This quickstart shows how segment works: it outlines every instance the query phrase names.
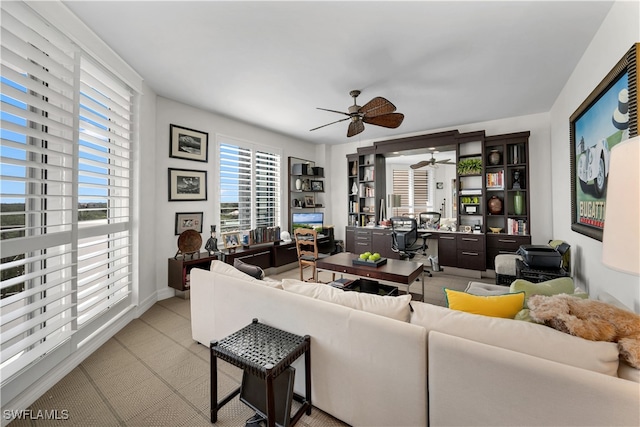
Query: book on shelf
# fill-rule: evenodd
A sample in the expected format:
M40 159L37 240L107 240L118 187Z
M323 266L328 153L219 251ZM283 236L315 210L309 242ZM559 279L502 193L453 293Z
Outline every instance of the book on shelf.
M501 170L497 172L491 172L486 174L486 184L487 188L492 189L504 189L504 170Z
M482 189L463 189L459 191L460 196L461 195L481 195L482 193Z
M508 218L507 227L507 234L514 235L527 235L527 222L523 219Z

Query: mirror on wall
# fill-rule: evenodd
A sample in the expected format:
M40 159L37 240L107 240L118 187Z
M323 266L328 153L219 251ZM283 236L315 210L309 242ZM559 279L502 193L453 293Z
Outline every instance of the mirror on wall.
M389 153L385 153L386 182L387 194L399 193L403 195L400 208L387 207L387 216L412 212L418 213L428 211L440 212L443 218L455 218L457 214L455 205L456 179L456 153L455 146L444 146L431 149L425 148L417 150Z

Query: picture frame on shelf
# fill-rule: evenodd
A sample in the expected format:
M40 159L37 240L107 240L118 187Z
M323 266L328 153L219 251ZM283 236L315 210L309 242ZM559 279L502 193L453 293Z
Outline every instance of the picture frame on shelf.
M313 195L305 195L304 198L304 207L315 207L315 200Z
M221 233L221 237L225 249L231 249L236 248L242 246L241 239L241 233L237 231L232 232Z
M194 230L200 233L203 231L202 225L203 221L203 212L182 212L175 214L175 235L179 235L183 232L187 230Z
M208 133L184 127L178 125L170 124L170 157L203 162L208 162Z
M320 191L320 192L324 191L324 182L319 180L311 180L311 190L314 191Z
M168 171L168 183L169 201L207 201L207 171L169 168Z
M606 204L606 191L610 150L617 144L637 134L637 95L638 83L636 70L638 53L640 44L636 43L604 78L570 117L571 219L572 230L602 242L604 223L604 215Z

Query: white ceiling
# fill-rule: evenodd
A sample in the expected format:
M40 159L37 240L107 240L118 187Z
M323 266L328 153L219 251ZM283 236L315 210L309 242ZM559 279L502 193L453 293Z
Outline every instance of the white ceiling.
M397 130L367 125L364 132L350 139L365 140L385 138L447 127L548 111L610 9L612 2L584 1L500 1L318 2L286 1L282 2L158 1L64 1L67 6L143 77L148 85L161 96L311 142L332 144L346 142L347 120L312 132L308 130L345 117L315 107L344 111L352 104L351 89L363 90L357 102L362 105L377 95L389 99L406 118Z

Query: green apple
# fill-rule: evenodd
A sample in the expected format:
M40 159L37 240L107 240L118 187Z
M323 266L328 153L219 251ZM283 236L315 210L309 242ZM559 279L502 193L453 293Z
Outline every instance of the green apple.
M375 260L379 260L381 257L381 255L380 254L376 252L376 253L373 254L373 256Z
M358 257L363 260L367 260L369 256L367 253L363 253Z

